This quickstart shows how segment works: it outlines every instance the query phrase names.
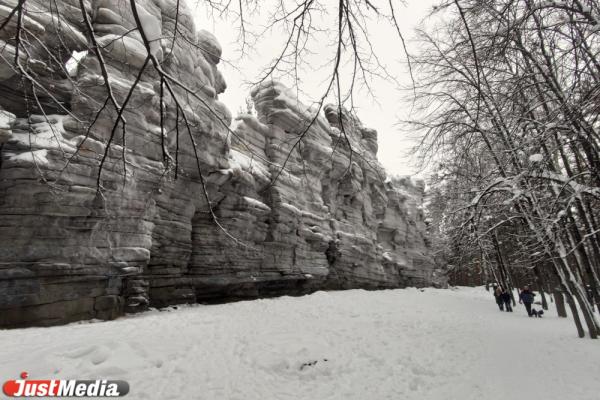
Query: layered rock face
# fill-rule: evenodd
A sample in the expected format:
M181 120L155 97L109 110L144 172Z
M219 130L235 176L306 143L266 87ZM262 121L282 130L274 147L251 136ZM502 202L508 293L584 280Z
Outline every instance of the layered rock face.
M0 327L49 325L90 318L111 319L125 312L180 303L217 301L282 294L299 294L319 289L386 288L440 283L427 247L422 212L423 186L406 179L389 179L376 158L378 134L344 111L328 105L320 114L296 101L288 89L277 83L262 84L251 93L258 115L239 115L232 131L230 113L218 99L226 84L217 67L222 50L210 32L197 31L183 2L172 0L136 0L137 12L150 45L145 47L128 0L85 0L83 14L78 0L51 2L29 0L20 18L32 46L16 51L16 22L2 31L3 56L0 63ZM0 16L7 17L18 1L0 0ZM165 72L161 77L146 59L149 49ZM105 68L91 49L90 22ZM110 102L108 86L118 105L128 101L120 120L119 109ZM25 70L35 81L23 78Z

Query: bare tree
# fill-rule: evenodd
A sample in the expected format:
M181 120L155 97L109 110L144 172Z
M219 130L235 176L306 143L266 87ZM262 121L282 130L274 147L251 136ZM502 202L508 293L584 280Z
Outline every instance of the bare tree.
M414 62L420 78L417 88L422 118L411 123L424 133L420 148L424 160L434 160L445 197L451 199L451 208L447 208L445 232L465 261L458 261L467 267L480 252L489 260L487 268L498 270L493 275L510 287L517 278L538 281L556 282L567 298L579 335L584 336L582 316L590 336L597 338L600 326L593 309L599 298L598 205L599 198L598 73L599 34L597 17L600 10L597 3L592 1L543 2L506 0L501 2L456 1L442 2L436 12L447 18L434 33L420 32L425 50Z

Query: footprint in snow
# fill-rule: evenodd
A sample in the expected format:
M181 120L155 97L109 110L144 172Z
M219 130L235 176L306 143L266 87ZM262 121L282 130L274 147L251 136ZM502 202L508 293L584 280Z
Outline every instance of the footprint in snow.
M109 349L104 346L102 346L97 348L94 352L92 352L89 358L90 362L95 365L99 365L103 363L109 358L111 353Z
M74 359L78 359L83 357L95 351L95 350L99 347L95 345L93 346L88 346L82 347L66 353L64 355L69 358Z

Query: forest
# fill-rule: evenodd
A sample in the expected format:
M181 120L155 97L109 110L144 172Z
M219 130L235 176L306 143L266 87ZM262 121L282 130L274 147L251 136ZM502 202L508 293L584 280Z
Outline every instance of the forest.
M593 339L599 335L598 314L594 311L600 300L600 219L599 113L600 109L599 4L593 1L454 1L441 6L437 12L444 13L444 8L452 8L453 19L444 21L434 32L419 32L424 50L412 63L418 71L416 87L421 118L408 122L422 133L420 148L423 161L432 163L429 215L432 230L437 237L440 254L450 263L450 274L476 275L477 284L497 282L510 289L531 283L542 292L551 293L559 305L565 300L573 316L580 337L584 336L584 324Z

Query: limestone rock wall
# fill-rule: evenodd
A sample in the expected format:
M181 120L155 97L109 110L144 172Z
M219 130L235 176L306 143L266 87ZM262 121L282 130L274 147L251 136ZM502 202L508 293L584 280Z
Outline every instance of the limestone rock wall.
M315 111L297 102L287 88L275 82L259 86L251 93L258 115L240 115L230 132L231 114L217 98L227 87L218 67L222 50L214 37L206 31L197 31L184 2L176 18L176 0L136 0L153 53L170 77L189 86L189 92L172 83L170 92L151 66L140 75L147 53L126 0L85 0L83 4L105 62L111 90L119 104L123 104L139 74L140 78L123 115L127 126L115 125L118 110L105 103L108 91L97 56L88 50L91 41L78 0L52 2L29 0L21 19L33 44L16 59L15 23L0 35L4 55L0 59L0 321L0 327L58 324L86 318L111 319L125 312L186 302L213 301L341 288L386 288L439 283L424 237L425 230L421 210L423 187L406 179L389 179L376 159L377 134L346 113L330 105L315 119ZM7 17L17 0L0 0L0 17ZM21 67L36 79L34 84L23 78Z

